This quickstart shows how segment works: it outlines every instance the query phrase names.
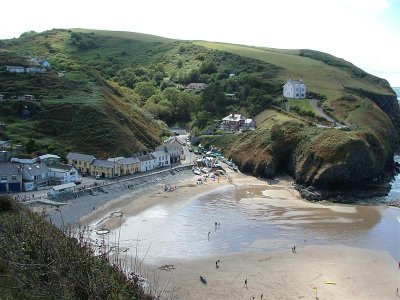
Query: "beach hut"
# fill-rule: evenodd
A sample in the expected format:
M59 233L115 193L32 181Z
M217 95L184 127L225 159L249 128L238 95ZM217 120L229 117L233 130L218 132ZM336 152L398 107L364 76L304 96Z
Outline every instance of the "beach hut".
M57 196L63 193L73 192L75 188L75 183L71 182L68 183L60 185L54 186L52 188L48 193L48 194L53 196Z

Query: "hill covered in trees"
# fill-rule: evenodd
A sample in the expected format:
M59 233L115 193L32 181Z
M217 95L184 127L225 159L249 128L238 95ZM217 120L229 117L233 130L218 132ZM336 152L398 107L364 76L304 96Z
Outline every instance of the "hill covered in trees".
M223 146L225 152L238 162L244 170L265 176L274 176L276 170L287 170L299 183L325 188L358 185L382 178L393 168L393 154L399 142L400 113L394 92L385 80L371 75L348 62L325 53L306 49L294 50L275 49L199 41L182 41L135 33L74 29L56 29L41 33L27 32L17 39L0 41L0 92L6 100L0 103L0 123L7 124L1 138L24 143L33 139L35 143L32 150L45 151L62 154L70 150L92 153L100 157L125 155L150 149L159 143L168 133L167 126L184 126L191 129L193 135L199 135L229 113L234 112L257 118L259 128L253 132L236 135L211 137L214 144ZM281 112L277 107L285 107L286 100L281 96L282 87L288 78L305 80L309 96L320 99L321 108L338 122L346 125L345 129L315 128L318 118L298 107L291 113ZM31 57L47 58L52 68L43 74L16 74L5 72L5 65L30 66ZM191 82L207 83L207 88L201 92L187 92L184 87ZM18 101L14 99L21 94L34 94L37 102ZM32 116L26 120L20 117L26 105ZM362 165L370 167L366 172L353 171ZM226 97L226 94L236 94L233 98Z

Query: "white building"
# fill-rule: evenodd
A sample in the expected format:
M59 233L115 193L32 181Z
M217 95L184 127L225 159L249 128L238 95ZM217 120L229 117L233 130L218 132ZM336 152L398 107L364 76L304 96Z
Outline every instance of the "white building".
M171 165L170 164L170 155L168 152L164 151L155 151L150 154L156 159L156 167L159 168L160 168Z
M75 182L78 180L78 172L74 167L70 165L58 164L51 164L53 165L49 165L49 178L52 183L52 184L56 184L60 185L68 183Z
M38 190L45 188L48 186L49 178L49 169L45 164L41 163L38 164L34 163L36 164L24 165L23 164L22 174L23 182L23 186L25 191Z
M283 87L283 96L288 98L303 99L306 97L306 86L303 82L302 80L296 81L298 80L293 80L289 79Z
M6 66L6 70L11 73L24 73L25 71L25 67L19 66Z
M63 184L55 186L54 185L48 193L48 194L53 196L57 196L61 194L66 193L74 192L76 184L72 182L69 183Z
M163 151L167 152L170 156L170 163L172 163L179 162L181 159L181 157L183 154L184 153L182 145L180 144L175 140L174 141L166 143L163 144L163 145L156 147L155 151Z
M154 158L151 154L147 154L147 155L138 156L137 158L138 158L140 162L141 172L144 172L149 171L155 169L157 165L156 162L156 158Z

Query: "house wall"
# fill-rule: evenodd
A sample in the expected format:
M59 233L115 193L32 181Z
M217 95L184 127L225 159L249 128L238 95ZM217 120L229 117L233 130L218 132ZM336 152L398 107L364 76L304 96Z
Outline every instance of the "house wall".
M163 157L158 157L156 160L156 167L160 168L162 167L169 166L170 162L170 156L161 156Z
M114 178L115 171L113 167L107 167L90 165L90 174L94 176L97 175L103 176L107 178Z
M90 162L86 161L76 160L68 159L68 163L69 165L73 165L76 170L83 172L90 173Z
M66 171L68 170L62 171L50 171L48 176L59 184L63 184L71 182L75 182L78 178L78 174L76 169L74 168L70 169L72 170Z
M121 174L120 174L121 176L126 175L137 173L141 171L141 167L140 162L136 162L138 163L126 164L118 164L118 168L119 168Z
M156 160L150 160L148 161L143 161L139 162L141 163L141 172L144 172L152 170L156 167Z
M18 192L22 191L22 175L0 175L0 193L3 192Z
M295 84L294 87L291 83L287 83L284 85L283 92L283 96L287 97L288 98L296 98L294 99L305 98L306 96L306 88L305 84Z

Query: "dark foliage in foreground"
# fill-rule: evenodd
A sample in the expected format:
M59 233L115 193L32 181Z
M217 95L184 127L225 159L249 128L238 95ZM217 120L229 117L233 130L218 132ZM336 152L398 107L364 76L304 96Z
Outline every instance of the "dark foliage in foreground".
M136 299L154 299L150 296L146 296L142 290L132 281L125 276L120 267L111 265L105 257L95 257L91 249L85 243L81 244L70 234L65 234L44 219L38 214L23 208L17 203L8 197L0 196L0 293L2 299Z

